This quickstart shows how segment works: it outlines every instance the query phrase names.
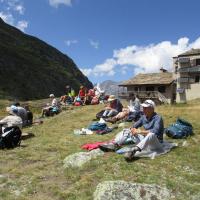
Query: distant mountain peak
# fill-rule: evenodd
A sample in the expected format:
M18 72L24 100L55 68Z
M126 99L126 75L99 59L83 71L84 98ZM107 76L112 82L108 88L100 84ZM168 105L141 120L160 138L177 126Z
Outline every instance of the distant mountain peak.
M120 83L112 80L105 80L107 81L102 81L104 82L100 83L100 88L105 91L105 94L109 95L113 94L111 95L114 95L118 96L118 88L119 90L118 84Z

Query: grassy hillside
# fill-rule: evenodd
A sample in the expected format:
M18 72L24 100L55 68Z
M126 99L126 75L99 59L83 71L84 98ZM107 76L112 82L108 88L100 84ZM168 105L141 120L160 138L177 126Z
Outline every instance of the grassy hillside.
M37 38L23 33L17 29L5 23L0 19L0 88L0 98L21 99L27 100L32 99L46 98L50 93L54 93L57 97L63 94L65 85L69 84L77 91L80 85L84 85L87 87L91 88L92 84L87 77L83 75L72 59L62 53L55 48L51 46Z
M156 158L153 160L143 158L130 163L124 161L123 156L112 153L107 153L103 156L92 160L79 169L63 169L63 159L67 156L76 152L82 151L80 146L89 142L102 141L106 141L114 137L116 133L120 131L119 129L110 134L101 136L97 135L81 136L75 136L72 130L83 127L87 127L96 114L102 107L102 105L92 106L86 106L65 111L52 118L45 119L44 124L25 129L22 131L34 133L36 137L22 141L21 147L11 150L1 150L0 175L0 199L6 200L8 199L27 200L31 199L44 200L59 200L63 199L73 200L78 199L82 200L92 199L92 196L98 183L107 180L122 180L139 183L156 184L167 187L176 195L176 199L185 200L191 199L195 196L200 195L200 144L200 125L199 121L200 101L196 101L186 105L168 106L161 106L157 107L157 112L163 115L166 126L173 122L179 116L191 122L194 127L194 136L185 140L174 140L167 138L167 140L176 142L180 145L167 154ZM39 115L41 102L29 102ZM2 113L3 105L10 103L6 101L0 101L1 115ZM182 146L183 142L186 145Z

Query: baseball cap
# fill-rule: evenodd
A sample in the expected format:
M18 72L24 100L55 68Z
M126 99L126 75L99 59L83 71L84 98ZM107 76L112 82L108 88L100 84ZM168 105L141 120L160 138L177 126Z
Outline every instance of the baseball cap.
M143 103L140 105L143 107L150 107L155 108L155 102L149 99L147 100Z

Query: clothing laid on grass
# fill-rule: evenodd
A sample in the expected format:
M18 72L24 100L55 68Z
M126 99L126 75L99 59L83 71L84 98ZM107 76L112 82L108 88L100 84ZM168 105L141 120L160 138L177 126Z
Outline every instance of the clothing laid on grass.
M97 142L93 143L89 143L81 146L82 149L85 149L90 151L91 150L99 148L100 145L103 144L108 143L106 142Z
M154 150L146 149L140 152L141 151L139 151L135 153L135 157L148 157L152 159L153 159L158 156L168 153L173 148L177 147L179 145L175 143L166 142L168 141L163 141L163 143L161 143L162 148L160 149ZM116 151L116 153L121 154L123 154L127 152L132 151L132 148L136 145L130 145L119 149L119 150Z
M14 115L11 115L7 116L1 120L0 119L0 124L4 127L19 126L17 127L22 128L22 123L23 125L22 119L18 116Z

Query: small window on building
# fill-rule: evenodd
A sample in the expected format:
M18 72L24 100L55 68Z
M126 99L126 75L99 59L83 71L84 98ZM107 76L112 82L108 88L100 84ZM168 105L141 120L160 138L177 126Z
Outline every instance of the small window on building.
M200 82L200 76L195 76L195 80L196 84L198 82Z
M146 89L146 91L154 91L154 86L147 86Z
M200 65L200 59L196 59L196 65Z
M164 86L160 86L159 85L158 90L160 93L165 93L166 91L166 87Z
M139 88L138 87L134 87L134 91L139 91Z

